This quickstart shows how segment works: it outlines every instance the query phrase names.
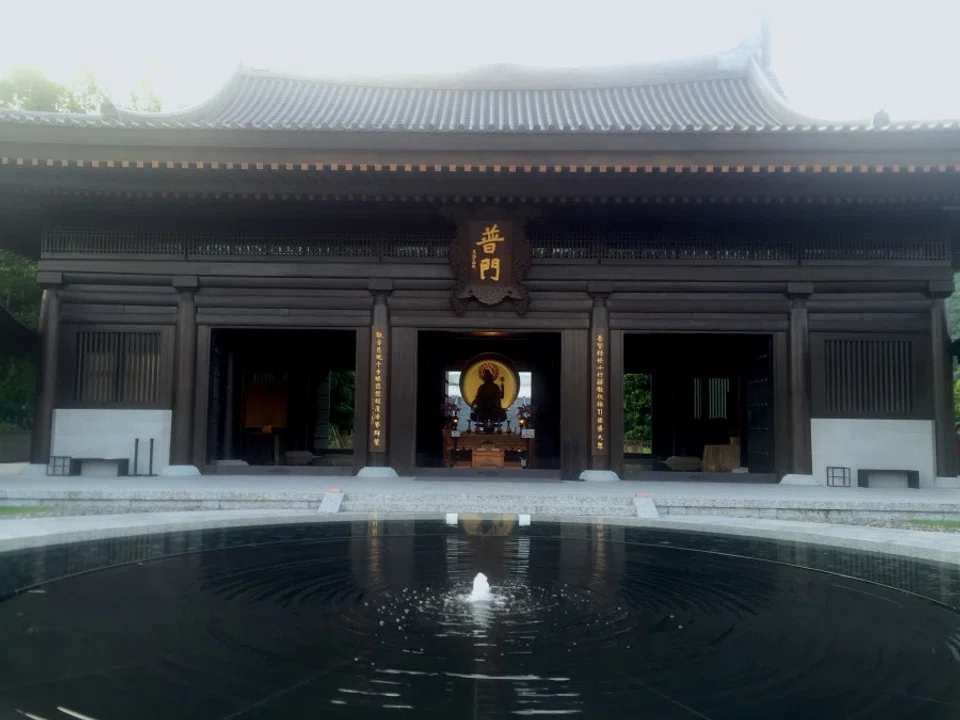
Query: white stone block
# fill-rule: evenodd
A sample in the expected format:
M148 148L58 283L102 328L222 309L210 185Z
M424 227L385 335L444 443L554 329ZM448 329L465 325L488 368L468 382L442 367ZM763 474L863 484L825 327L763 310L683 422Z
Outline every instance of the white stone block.
M174 477L185 476L198 476L202 474L196 466L190 465L168 465L160 472L160 476Z
M376 478L394 478L399 477L397 472L391 467L376 467L366 466L358 470L357 477Z
M956 488L960 488L960 477L937 477L935 485L938 488L945 488L949 489Z
M344 496L342 492L331 492L327 491L324 495L318 509L318 513L331 514L339 513Z
M446 524L450 526L454 526L458 525L458 513L447 513L445 520Z
M635 497L634 501L637 518L652 519L660 519L660 514L652 498L644 495Z
M619 476L615 472L608 470L584 470L579 477L580 480L590 482L611 482L620 480Z
M826 484L825 480L822 481L814 475L788 474L781 479L780 484L791 485L824 485Z
M531 522L531 515L527 514L520 514L519 516L518 523L520 527L525 527L530 526Z

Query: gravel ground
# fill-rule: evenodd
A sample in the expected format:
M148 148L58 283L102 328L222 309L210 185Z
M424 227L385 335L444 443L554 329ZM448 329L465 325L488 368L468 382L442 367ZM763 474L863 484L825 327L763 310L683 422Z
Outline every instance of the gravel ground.
M74 508L67 506L54 505L39 507L32 506L20 512L12 510L13 506L6 506L0 505L0 522L5 520L44 517L57 517L91 515L124 514L130 514L138 512L155 512L151 509L140 510L127 506L105 506L101 508Z
M930 524L923 522L918 522L907 519L892 519L888 520L871 520L865 521L847 520L836 523L838 524L889 528L935 532L955 533L960 532L960 522L951 523L947 521L943 524Z

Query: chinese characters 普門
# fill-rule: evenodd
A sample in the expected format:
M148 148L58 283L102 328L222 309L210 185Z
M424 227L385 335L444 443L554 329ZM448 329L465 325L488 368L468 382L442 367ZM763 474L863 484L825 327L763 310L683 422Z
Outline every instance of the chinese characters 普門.
M480 282L500 282L501 272L501 259L497 254L501 245L505 240L497 224L493 224L484 228L481 239L475 245L481 248L483 256L476 264L476 249L473 254L474 264L477 268Z

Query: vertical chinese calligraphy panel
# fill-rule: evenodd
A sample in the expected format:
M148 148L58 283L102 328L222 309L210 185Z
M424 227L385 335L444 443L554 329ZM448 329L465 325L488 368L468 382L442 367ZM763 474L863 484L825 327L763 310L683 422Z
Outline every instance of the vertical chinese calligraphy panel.
M609 351L607 333L602 330L594 330L591 365L592 375L592 455L606 455L609 451L609 382L608 365Z
M387 386L388 333L386 328L381 326L374 326L371 336L370 387L370 402L369 441L368 448L370 452L382 453L386 450L388 406Z

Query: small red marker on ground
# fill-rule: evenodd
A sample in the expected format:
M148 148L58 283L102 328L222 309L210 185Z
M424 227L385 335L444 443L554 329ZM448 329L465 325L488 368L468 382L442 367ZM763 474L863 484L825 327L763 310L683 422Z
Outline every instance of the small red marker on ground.
M649 496L648 493L644 492L636 492L635 495L635 497L647 497Z
M342 493L342 491L340 488L332 487L326 490L327 493Z

